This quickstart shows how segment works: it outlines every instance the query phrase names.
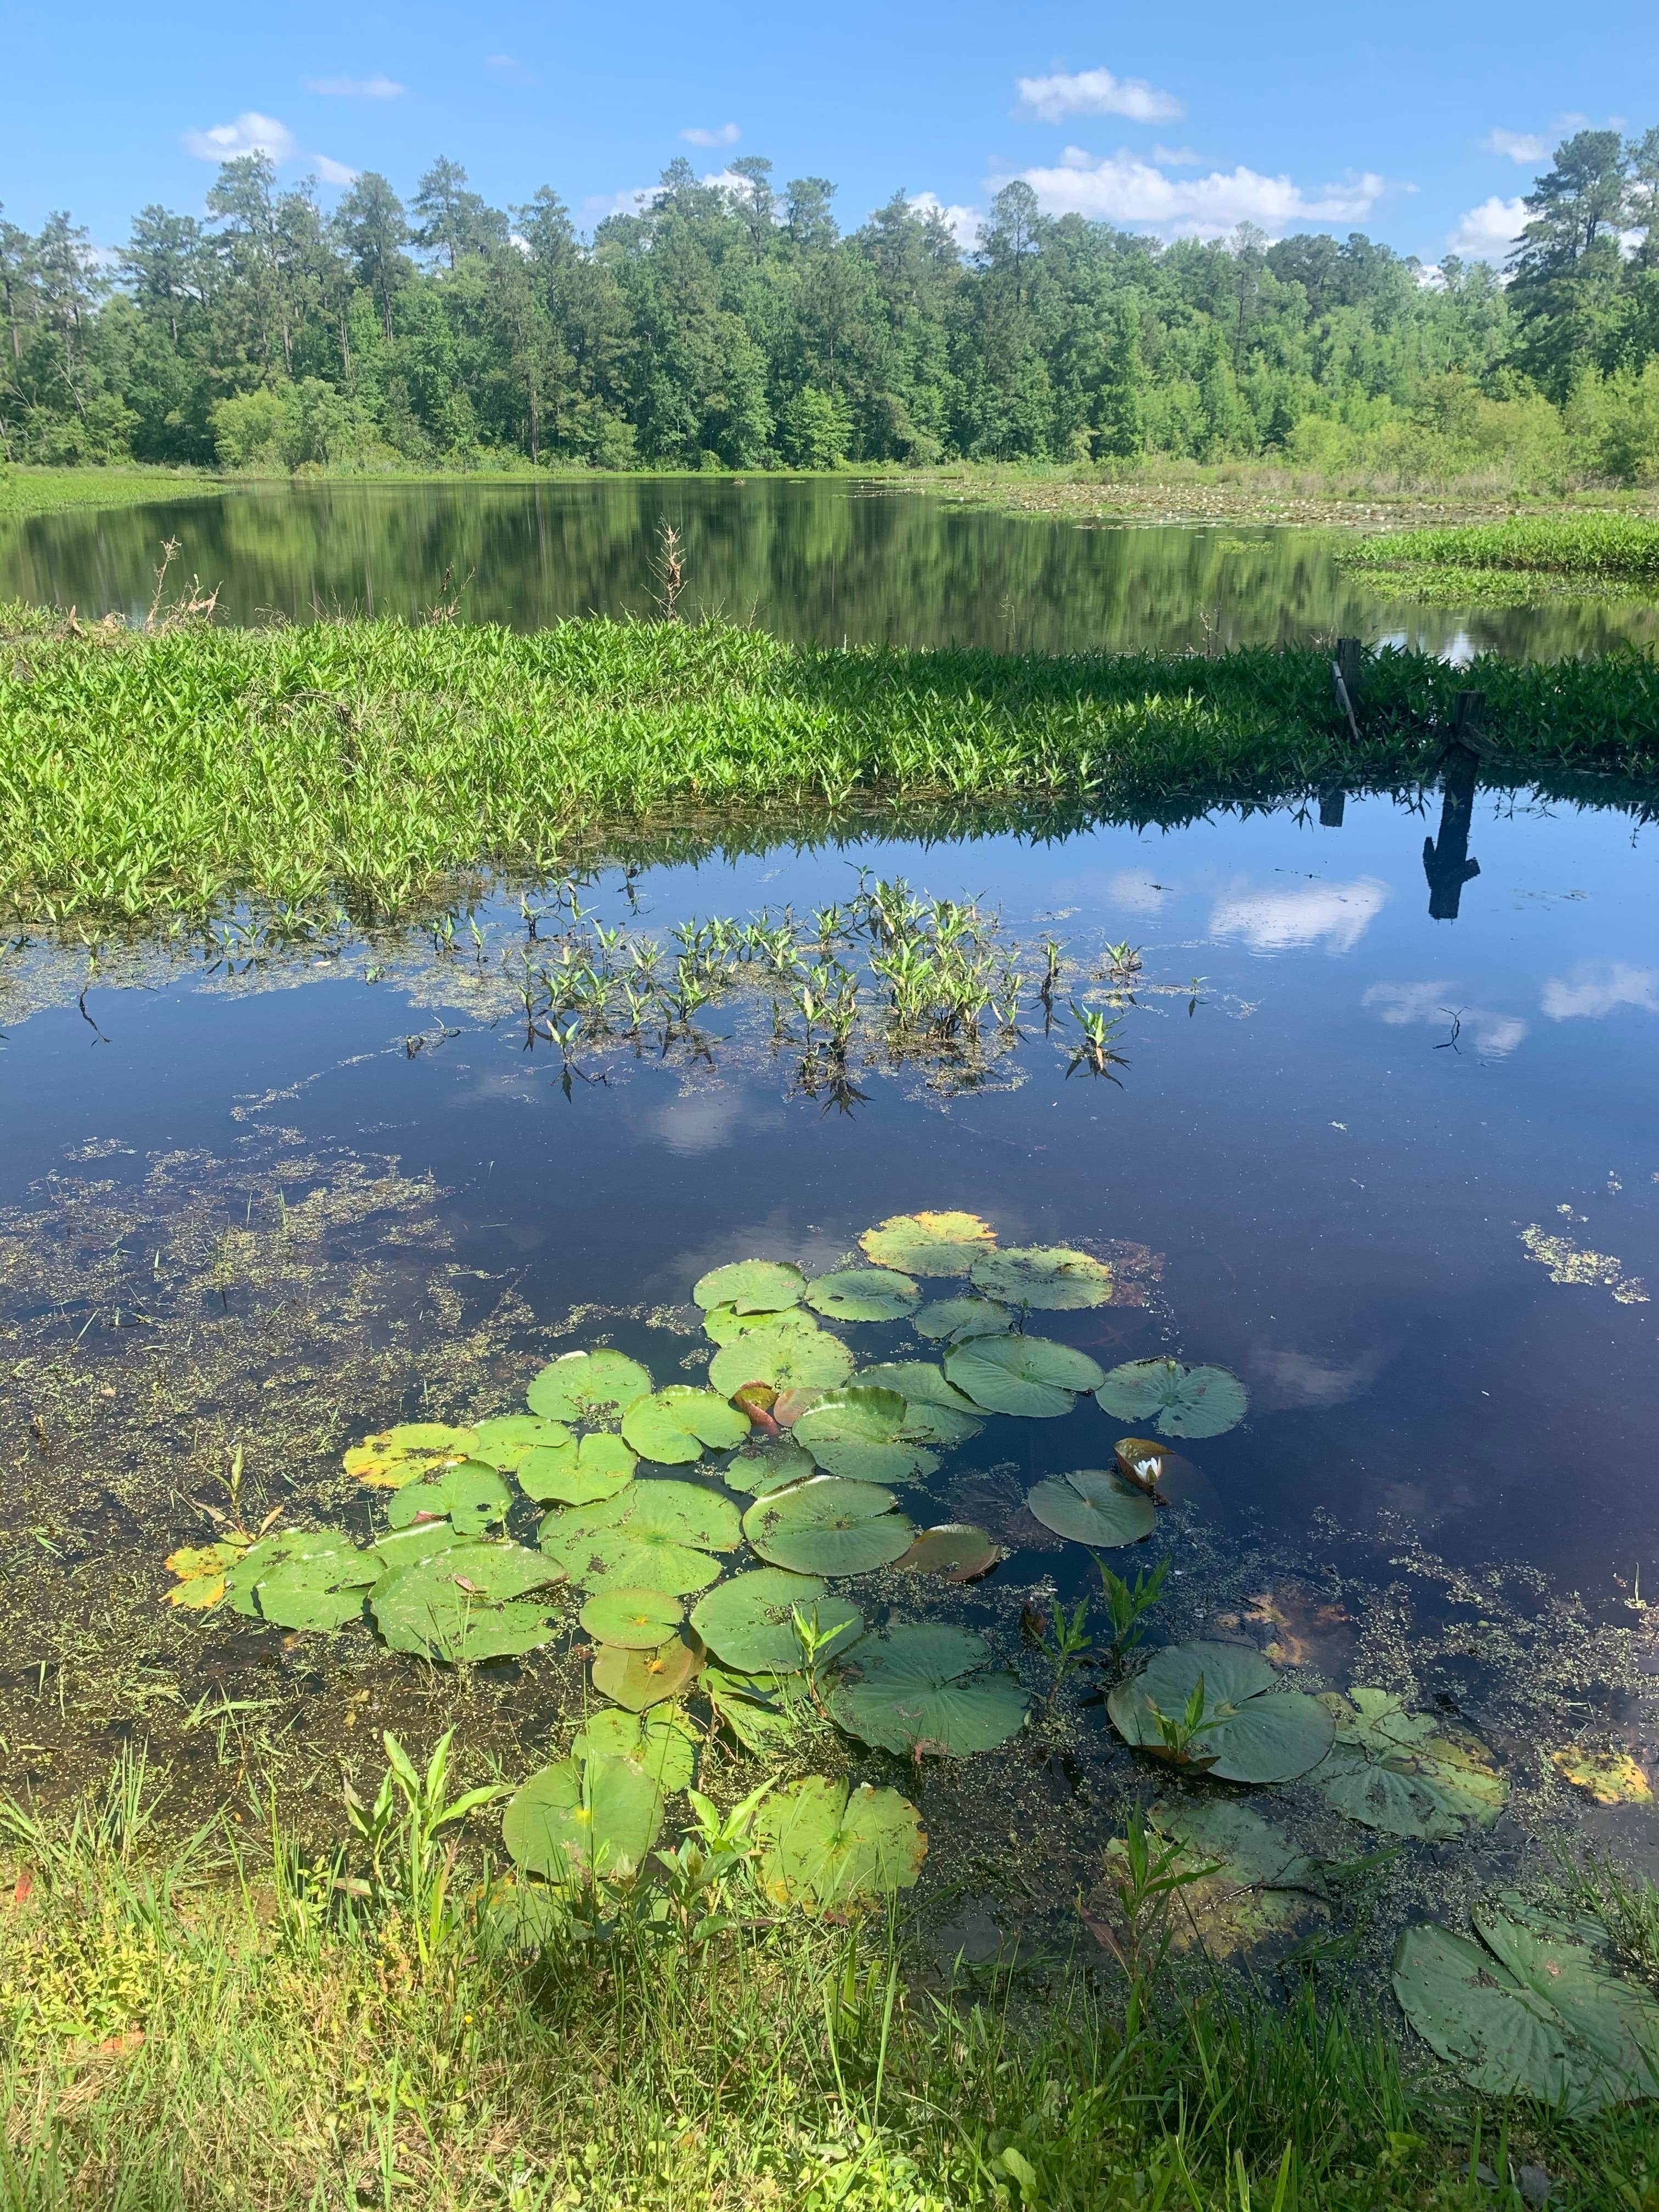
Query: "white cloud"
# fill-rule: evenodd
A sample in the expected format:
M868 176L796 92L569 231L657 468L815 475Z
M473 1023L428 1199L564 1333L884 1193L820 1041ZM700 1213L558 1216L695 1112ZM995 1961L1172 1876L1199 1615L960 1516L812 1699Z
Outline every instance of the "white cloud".
M198 159L223 163L253 153L264 153L278 166L290 160L298 149L295 133L279 120L247 110L232 122L184 133L185 148Z
M580 211L590 222L596 224L614 215L637 215L648 206L653 196L654 187L628 188L614 194L589 196L582 200Z
M514 86L527 87L536 85L539 81L518 58L504 52L485 56L484 66L499 82Z
M983 221L981 212L969 206L944 203L932 191L924 191L913 197L910 206L924 217L937 211L951 231L960 252L970 252L977 243Z
M1231 172L1179 179L1170 177L1141 156L1125 151L1097 160L1076 147L1066 149L1059 167L1023 171L1047 213L1073 213L1119 223L1142 223L1174 234L1222 238L1247 220L1273 234L1307 222L1350 222L1364 217L1386 190L1386 179L1370 172L1321 189L1311 198L1285 176L1272 178L1241 166Z
M1108 899L1113 904L1140 915L1153 915L1160 912L1172 889L1134 872L1124 871L1114 875L1105 886Z
M740 128L733 122L728 122L718 127L691 126L683 130L679 135L688 143L702 148L711 148L735 144L741 137Z
M1150 158L1155 163L1163 167L1192 167L1201 166L1205 157L1191 148L1170 148L1155 143Z
M404 85L383 75L368 77L330 76L307 80L306 88L312 93L325 96L377 100L390 100L404 96L408 89Z
M1481 143L1483 149L1504 156L1519 164L1534 163L1543 159L1550 151L1549 142L1540 135L1512 131L1495 127Z
M1544 984L1541 999L1542 1012L1551 1020L1580 1018L1598 1018L1616 1009L1627 1006L1659 1013L1659 969L1638 968L1622 963L1581 963L1570 978L1551 978Z
M1343 884L1318 884L1232 893L1218 902L1211 916L1210 934L1212 939L1239 938L1255 952L1271 953L1322 945L1328 951L1344 953L1352 950L1389 898L1389 885L1376 878L1363 878Z
M1512 1052L1525 1038L1529 1025L1523 1018L1459 1004L1455 983L1432 981L1412 984L1378 983L1370 988L1362 997L1362 1005L1376 1012L1382 1021L1391 1025L1430 1024L1450 1032L1455 1021L1459 1024L1457 1042L1468 1041L1477 1053L1496 1057Z
M1519 197L1506 200L1495 194L1479 206L1466 212L1447 240L1448 249L1466 259L1500 261L1506 256L1528 218L1522 199Z
M1295 1407L1326 1409L1350 1401L1372 1384L1383 1362L1376 1351L1345 1364L1290 1347L1277 1349L1261 1346L1251 1354L1250 1367L1256 1387L1253 1395L1261 1411Z
M318 154L310 158L318 175L324 183L343 186L349 185L356 182L359 173L355 169L325 155Z
M1118 79L1110 70L1101 68L1074 74L1062 74L1018 79L1021 108L1047 122L1058 122L1069 114L1118 114L1142 123L1177 119L1183 112L1182 104L1169 94L1156 89L1143 79Z

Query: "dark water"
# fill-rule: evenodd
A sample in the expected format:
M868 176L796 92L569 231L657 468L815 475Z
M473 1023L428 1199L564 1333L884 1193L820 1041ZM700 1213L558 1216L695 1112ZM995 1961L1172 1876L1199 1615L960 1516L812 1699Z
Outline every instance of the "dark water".
M175 575L219 586L221 613L243 622L348 611L416 617L452 595L465 617L532 628L568 617L653 612L655 549L665 521L681 532L687 564L684 609L757 623L793 640L1044 650L1177 649L1351 635L1409 642L1459 658L1484 648L1546 659L1659 639L1659 612L1652 605L1546 599L1532 608L1493 611L1427 608L1349 581L1334 562L1338 533L1234 525L1128 528L1006 516L881 485L842 483L619 478L587 483L258 486L178 504L40 516L0 531L0 594L138 618L149 604L161 544L178 541Z

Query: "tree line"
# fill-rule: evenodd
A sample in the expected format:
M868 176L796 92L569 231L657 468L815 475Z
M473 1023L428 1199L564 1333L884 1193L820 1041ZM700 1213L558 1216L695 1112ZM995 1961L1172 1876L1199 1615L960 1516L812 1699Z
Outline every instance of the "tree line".
M1528 219L1506 272L1449 257L1436 272L1361 234L1161 242L1076 216L1045 216L1026 183L1006 185L968 253L936 210L899 195L844 233L824 178L775 182L770 161L747 156L713 182L678 160L639 211L611 215L586 240L550 189L506 210L490 206L453 161L436 161L405 205L383 175L363 173L326 214L310 181L286 189L260 153L226 163L207 196L205 220L147 205L112 261L63 212L33 236L0 218L0 454L40 463L143 462L264 469L523 465L743 469L971 459L1093 461L1272 455L1314 465L1433 451L1498 462L1528 450L1626 481L1659 480L1659 129L1637 139L1585 130L1564 143L1526 200Z

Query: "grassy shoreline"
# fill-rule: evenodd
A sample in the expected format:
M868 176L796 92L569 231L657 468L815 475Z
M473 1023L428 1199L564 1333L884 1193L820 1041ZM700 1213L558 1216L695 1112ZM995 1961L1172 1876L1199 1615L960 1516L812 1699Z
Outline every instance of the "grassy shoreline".
M0 467L0 526L33 515L76 509L112 508L219 495L225 481L204 471L139 467L45 468Z
M1659 594L1659 520L1632 513L1516 517L1491 524L1414 530L1365 539L1337 555L1349 572L1424 599L1458 604L1517 605L1534 601L1541 591L1579 596L1609 595L1648 599Z

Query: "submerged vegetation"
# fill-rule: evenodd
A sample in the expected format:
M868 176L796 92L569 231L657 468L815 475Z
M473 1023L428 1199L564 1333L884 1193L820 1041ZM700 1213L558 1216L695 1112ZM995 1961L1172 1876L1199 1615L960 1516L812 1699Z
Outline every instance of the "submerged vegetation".
M1543 590L1649 596L1659 593L1659 521L1632 514L1585 513L1581 514L1516 518L1499 523L1414 530L1367 538L1338 556L1346 566L1424 597L1476 605L1523 604Z

